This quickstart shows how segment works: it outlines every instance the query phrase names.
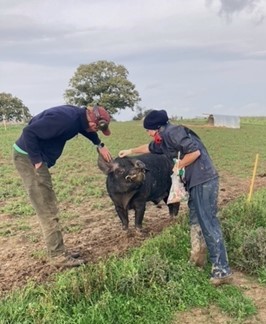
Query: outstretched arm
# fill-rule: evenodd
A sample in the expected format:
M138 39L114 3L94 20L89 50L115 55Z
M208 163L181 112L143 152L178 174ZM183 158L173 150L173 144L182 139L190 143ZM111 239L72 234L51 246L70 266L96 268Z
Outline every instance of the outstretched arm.
M150 153L149 146L149 144L145 144L138 147L124 150L122 150L118 153L119 157L123 157L133 154Z

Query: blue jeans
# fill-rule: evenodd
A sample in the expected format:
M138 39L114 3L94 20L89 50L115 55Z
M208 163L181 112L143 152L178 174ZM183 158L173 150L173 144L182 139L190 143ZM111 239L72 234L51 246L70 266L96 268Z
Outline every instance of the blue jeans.
M212 265L212 277L223 277L231 273L231 271L228 262L227 254L223 238L220 224L217 215L218 209L217 204L218 198L219 182L218 178L216 178L191 188L188 194L190 194L188 204L190 212L190 225L199 225L202 231L207 247Z

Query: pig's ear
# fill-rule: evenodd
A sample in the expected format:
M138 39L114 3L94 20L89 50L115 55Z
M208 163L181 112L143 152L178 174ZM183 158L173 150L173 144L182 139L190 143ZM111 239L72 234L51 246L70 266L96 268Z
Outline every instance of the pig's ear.
M139 160L135 160L134 162L134 166L137 168L142 169L146 169L146 165L141 161Z
M110 162L105 161L101 155L102 154L98 154L98 166L101 171L105 174L107 175L111 172L113 172L114 168L114 163L112 159Z

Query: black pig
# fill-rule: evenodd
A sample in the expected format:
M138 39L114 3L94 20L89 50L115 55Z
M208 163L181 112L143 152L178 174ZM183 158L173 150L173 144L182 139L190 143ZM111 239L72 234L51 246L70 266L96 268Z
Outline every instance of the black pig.
M166 204L171 185L171 177L173 165L171 161L165 155L151 154L145 154L134 157L115 158L112 162L106 162L99 154L98 164L99 168L107 175L106 185L108 193L114 204L117 213L122 223L122 228L127 231L128 227L128 210L134 209L135 213L135 225L136 229L141 229L147 201L151 201L157 205L162 199ZM178 214L180 203L168 204L170 216L175 216Z

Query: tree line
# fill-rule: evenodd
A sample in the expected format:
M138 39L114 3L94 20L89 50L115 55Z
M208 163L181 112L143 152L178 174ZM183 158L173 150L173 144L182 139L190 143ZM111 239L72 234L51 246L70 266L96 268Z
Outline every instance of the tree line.
M109 113L112 115L123 109L130 108L133 112L136 106L141 99L135 86L132 82L128 80L128 71L123 65L119 65L109 61L98 61L87 65L83 64L79 66L71 79L70 79L68 87L63 96L66 104L69 104L79 106L85 106L99 104L105 106ZM28 120L31 116L29 108L25 106L21 100L9 93L2 92L0 95L0 121L15 121L19 122ZM135 119L141 119L143 114L143 108L138 107L138 114Z

